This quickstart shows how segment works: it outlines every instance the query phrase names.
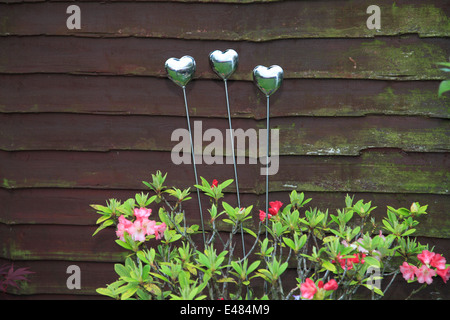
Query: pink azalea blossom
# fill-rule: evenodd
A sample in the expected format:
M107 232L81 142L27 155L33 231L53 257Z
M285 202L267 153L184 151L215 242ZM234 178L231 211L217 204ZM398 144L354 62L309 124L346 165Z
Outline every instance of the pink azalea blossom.
M417 255L417 258L424 264L429 265L431 261L435 254L436 253L430 252L427 250L423 250L422 253Z
M337 290L338 286L336 280L332 279L325 284L324 284L322 280L318 281L317 286L315 284L312 279L308 278L307 278L304 283L300 286L301 293L301 297L305 299L309 299L310 300L314 298L321 300L325 297L325 291L336 290Z
M155 225L154 228L156 240L157 240L161 239L163 235L165 230L166 230L166 225L167 224L163 223L159 225Z
M326 283L323 287L324 289L328 291L333 290L337 290L338 288L338 282L337 284L336 280L332 279Z
M436 271L432 269L428 268L425 264L420 267L421 268L416 268L415 274L417 275L417 279L419 283L423 283L426 282L427 284L431 284L433 281L432 277L436 275Z
M117 226L116 234L120 239L120 240L124 241L124 232L126 232L129 234L135 233L134 232L133 222L132 222L128 220L122 215L119 217L119 222Z
M142 219L147 218L151 215L152 211L153 210L149 209L141 207L142 208L135 208L134 211L134 215L135 215L137 219Z
M151 235L155 234L155 231L156 221L152 220L146 220L144 224L144 226L146 230L147 235Z
M283 204L282 202L278 201L272 201L274 202L269 202L269 204L271 208L268 209L270 215L271 214L273 216L277 215L279 211Z
M145 241L145 238L147 234L147 224L149 220L145 218L146 219L138 219L134 221L134 231L131 236L134 241L141 241L141 242Z
M437 268L438 269L445 269L446 259L440 254L435 254L432 258L430 262L430 265Z
M415 274L417 267L410 265L405 261L400 267L400 270L405 280L414 280L415 278Z
M445 270L444 268L438 269L436 271L437 275L438 275L443 279L444 283L448 283L447 282L450 278L450 267L447 267Z
M264 211L260 210L259 211L259 218L262 223L265 219L267 215ZM270 213L268 216L269 221L272 217L272 216Z
M309 278L307 278L305 282L300 286L301 294L302 298L311 300L312 298L313 300L314 295L317 291L317 289L315 283Z

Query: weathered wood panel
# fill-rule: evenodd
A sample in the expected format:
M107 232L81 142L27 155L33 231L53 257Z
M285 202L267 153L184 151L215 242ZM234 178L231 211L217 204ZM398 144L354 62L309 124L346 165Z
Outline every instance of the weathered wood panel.
M240 65L229 84L234 127L264 129L265 99L252 83L251 71L258 64L280 64L286 72L283 86L271 99L271 127L280 129L280 172L270 178L270 200L288 201L288 191L295 188L313 198L311 205L333 211L343 205L343 197L347 192L379 206L374 214L378 222L387 206L406 207L414 201L429 205L429 213L418 227L418 234L427 238L423 240L447 256L449 246L448 97L437 99L437 87L446 74L437 69L436 62L447 61L450 53L449 32L450 3L442 0L371 1L183 0L81 1L0 0L0 151L0 257L3 261L18 260L19 265L33 264L38 274L21 292L29 297L93 295L96 288L116 279L111 264L123 257L112 230L91 238L97 216L88 205L113 197L125 199L145 189L141 182L158 169L169 172L169 183L183 187L193 186L192 165L174 166L170 158L170 133L176 128L186 128L181 90L167 79L163 66L167 57L191 54L197 61L196 78L188 85L188 98L193 120L203 120L205 127L227 129L223 84L210 69L207 57L211 50L233 48L240 53ZM243 203L259 208L265 204L264 178L259 172L261 164L238 166ZM199 175L224 180L234 176L231 162L227 165L198 165ZM74 292L67 289L65 268L74 262L84 269L82 290ZM82 11L82 30L67 30L65 10L69 4L78 4ZM372 4L381 6L382 30L368 30L366 8ZM191 223L200 223L196 200L185 206ZM403 278L398 280L391 298L406 297ZM235 196L231 185L225 200L234 204ZM193 19L172 19L178 12ZM445 293L444 287L437 285L436 291Z
M84 76L57 74L1 74L0 79L0 113L45 113L49 112L68 113L89 113L93 114L185 116L184 102L181 91L163 78L108 76ZM373 80L322 79L318 80L304 79L287 79L271 101L270 117L307 116L361 116L374 114L395 115L414 115L449 119L449 105L447 97L438 98L437 93L440 81L404 81L400 82ZM223 82L218 80L196 80L187 87L191 116L227 118ZM233 118L253 118L258 120L266 117L265 106L253 83L245 81L229 81L228 86L231 110Z
M294 188L306 191L333 191L356 192L419 193L448 194L449 190L448 154L431 153L425 154L400 152L396 150L372 150L364 151L360 157L316 156L280 156L278 173L269 179L270 191L288 191ZM0 152L0 161L1 167L0 178L3 188L69 187L73 188L118 189L142 189L141 181L152 172L161 170L169 172L174 185L185 187L193 185L194 179L192 165L174 165L168 152L159 153L155 152L121 151L104 153L96 152L78 152L36 151L34 152ZM246 163L238 166L239 174L240 192L265 193L265 179L260 173L261 165ZM208 165L204 164L198 166L198 174L210 181L214 178L222 181L233 176L233 166L230 158L229 163Z
M0 73L44 73L99 74L153 76L166 77L164 63L170 57L180 57L187 54L195 57L197 65L196 78L218 79L209 66L208 54L215 49L226 49L232 47L240 54L240 64L232 79L239 80L252 80L252 69L259 64L269 66L275 64L282 66L285 78L336 78L359 79L400 80L444 80L445 74L437 68L436 62L446 61L450 50L450 42L441 38L422 39L412 36L397 38L390 37L373 39L291 39L265 43L211 41L164 39L123 38L125 39L60 37L19 37L0 37Z
M0 224L0 248L1 258L12 260L41 260L76 261L121 262L129 253L113 241L117 238L113 228L104 229L92 238L92 233L96 230L96 226L47 225L8 225ZM440 245L434 249L444 254L450 249L444 245L450 242L448 238L439 239L435 238L434 242ZM251 247L254 242L254 238L246 233L245 238L245 243L247 248ZM241 243L238 238L236 241L236 249L237 255L242 252ZM202 245L201 234L194 236L197 238L199 247ZM152 246L157 245L158 241L150 240L147 245Z
M35 298L39 299L39 297L33 297L33 295L46 295L41 298L53 300L64 299L64 296L79 295L77 296L96 295L95 290L100 287L105 287L106 284L111 283L116 280L116 274L114 270L114 263L103 262L63 261L45 261L28 260L24 261L14 261L15 268L27 267L35 273L28 276L29 282L23 282L19 285L19 289L8 287L8 292L14 294L18 294L20 299ZM67 270L70 265L75 265L80 268L81 276L81 289L68 289L66 284L68 276ZM0 259L0 266L9 263L9 260ZM97 300L102 296L96 296ZM2 296L0 293L0 301Z
M98 262L92 263L79 261L75 262L57 261L19 261L15 262L15 266L20 267L28 267L36 273L29 276L30 282L21 286L20 290L8 289L8 292L16 295L10 295L5 298L10 299L47 299L51 300L68 299L102 299L102 296L95 295L95 288L102 287L116 280L117 275L114 271L114 263L102 262ZM388 292L386 298L398 300L405 299L414 290L418 289L420 285L417 283L406 286L403 277L398 277ZM444 299L450 299L449 292L443 282L437 279L431 286L427 286L416 298L423 297L430 297ZM75 264L80 267L82 273L81 284L81 289L77 290L68 290L66 284L68 274L66 274L67 267L72 264ZM448 247L446 242L436 242L429 238L422 238L420 241L437 244L436 248L444 248ZM0 259L0 265L9 261ZM366 289L362 288L361 293L367 293ZM388 284L383 282L383 286ZM4 297L0 293L0 298ZM286 287L290 286L286 283Z
M417 0L397 1L378 0L376 4L380 7L382 18L382 28L378 30L367 29L366 22L370 15L366 13L367 7L374 3L367 0L354 2L344 1L287 1L275 3L246 5L224 4L157 2L128 2L96 3L86 2L79 5L82 11L82 26L80 30L69 30L66 25L68 3L49 3L6 5L0 5L0 32L4 35L69 35L95 37L125 37L129 36L212 40L255 41L264 41L291 38L337 38L386 36L415 33L423 37L447 36L450 25L449 15L450 7L443 2ZM177 20L173 17L184 17Z
M105 116L46 114L0 114L0 150L12 151L39 150L105 151L116 150L136 150L169 151L181 140L172 140L172 132L178 129L187 129L186 118L180 117ZM415 117L406 118L400 117L369 116L360 118L316 118L312 117L278 118L272 120L271 127L280 131L279 155L331 154L342 155L358 155L363 149L384 147L401 149L405 151L432 152L450 151L450 122L446 120ZM228 126L228 119L213 119L191 118L196 149L198 137L202 138L204 133L210 129L217 129L215 136L223 140L222 147L217 152L231 156L231 151L226 151L226 141ZM252 130L265 129L265 120L260 121L240 119L234 119L233 129ZM238 140L238 152L244 152L248 156L250 147L247 140L243 146ZM199 148L206 148L211 142L205 140Z

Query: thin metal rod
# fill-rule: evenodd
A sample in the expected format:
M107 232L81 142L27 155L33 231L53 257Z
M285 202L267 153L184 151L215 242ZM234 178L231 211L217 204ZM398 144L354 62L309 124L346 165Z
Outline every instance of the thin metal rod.
M226 99L227 105L228 119L230 131L231 146L233 161L234 168L235 182L236 182L237 198L238 206L240 207L241 206L240 202L240 198L239 187L237 171L235 155L234 146L234 137L231 120L231 116L230 109L228 91L227 85L227 81L225 78L224 82L225 86Z
M187 102L186 91L185 86L182 87L183 91L186 112L188 129L190 137L191 151L193 164L195 179L196 185L199 185L196 167L194 148L191 129L190 122L188 106ZM204 245L206 245L205 228L204 229L203 215L200 197L200 192L198 188L197 189L197 195L200 213L201 224L202 226L203 239Z
M228 80L224 79L225 92L226 98L227 108L229 127L230 132L231 148L233 161L234 171L235 180L237 196L238 207L241 208L238 177L237 170L235 153L234 148L234 137L231 120L231 115L229 101L228 90L227 85L227 81ZM243 227L241 223L241 236L243 251L243 256L245 256L246 255L244 238Z
M269 186L269 177L268 173L269 169L269 141L270 135L269 137L270 129L269 119L270 117L270 102L269 95L267 95L267 119L266 128L267 132L266 139L267 144L266 147L266 168L267 166L266 175L266 200L265 198L266 206L266 213L267 217L266 222L266 239L268 235L268 225L269 215L268 208L269 202L268 198Z

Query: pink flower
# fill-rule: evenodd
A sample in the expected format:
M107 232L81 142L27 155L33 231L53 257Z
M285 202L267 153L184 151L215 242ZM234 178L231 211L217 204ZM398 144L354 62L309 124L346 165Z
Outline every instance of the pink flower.
M337 262L340 263L342 269L345 269L350 270L353 268L353 264L358 263L364 264L365 260L364 259L366 256L366 254L362 253L361 254L357 253L353 254L354 258L350 258L344 259L343 260L342 255L339 254L337 257ZM334 259L332 262L335 263Z
M430 252L427 250L423 250L422 253L417 255L417 258L424 264L429 265L431 261L435 254L436 253Z
M218 185L218 180L214 179L212 182L211 188L217 187Z
M264 211L260 210L259 211L259 218L262 223L265 219L267 215ZM272 217L272 216L270 213L268 216L269 221Z
M142 219L147 218L151 215L152 211L153 210L149 209L141 207L142 208L135 208L134 211L134 215L135 215L137 219Z
M436 270L437 274L438 275L443 279L444 283L448 283L447 282L450 278L450 267L447 267L445 270L444 268L438 269Z
M279 211L283 204L282 202L278 201L272 201L274 202L269 202L269 205L272 207L268 209L269 213L273 216L277 215Z
M416 268L415 274L417 275L417 279L419 283L423 283L426 282L427 284L431 284L433 281L432 277L436 275L436 271L427 267L426 265L422 265L420 268Z
M133 225L134 227L134 231L131 236L134 241L141 241L141 242L145 241L145 238L147 234L147 224L149 220L145 218L146 219L139 219L135 220Z
M155 232L156 221L152 220L145 219L144 221L144 225L143 225L146 230L146 234L148 235L152 235L156 233Z
M445 269L446 259L440 254L435 254L432 258L430 262L430 265L437 268L438 269Z
M410 265L405 261L400 267L400 270L405 280L414 280L417 267Z
M301 293L301 297L305 299L309 299L310 300L314 298L321 300L325 298L326 296L325 291L336 290L337 290L338 286L336 280L332 279L325 284L324 284L322 280L318 281L317 286L315 284L310 278L307 278L304 283L300 286Z
M122 215L119 218L119 222L117 226L116 234L120 239L120 240L124 241L124 232L128 232L126 233L131 234L134 232L133 222L132 222L128 220Z
M337 290L338 288L338 282L337 284L336 280L332 279L326 283L323 287L324 289L328 291L333 290Z
M155 235L157 240L161 239L163 235L165 230L166 230L166 225L167 224L163 223L159 225L155 225L154 228Z
M301 292L301 296L306 299L310 299L309 300L313 299L314 295L317 291L317 289L314 282L309 278L307 278L305 282L303 284L302 283L300 288Z

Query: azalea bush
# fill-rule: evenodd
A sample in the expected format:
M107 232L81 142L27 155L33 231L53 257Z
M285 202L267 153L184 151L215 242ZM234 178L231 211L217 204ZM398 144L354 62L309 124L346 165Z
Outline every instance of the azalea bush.
M210 203L205 220L205 230L186 220L185 203L190 200L191 188L183 189L165 186L167 175L158 171L152 178L152 182L143 182L149 189L148 193L139 193L124 202L114 199L107 200L106 205L91 205L100 216L95 234L104 229L110 231L114 227L117 238L116 243L130 252L123 264L114 264L119 279L103 288L96 289L98 293L117 299L181 299L185 300L204 299L292 299L352 299L356 295L378 299L383 297L399 274L408 282L418 282L428 286L437 275L446 283L450 276L450 268L442 256L427 245L420 244L413 236L421 216L426 215L427 206L415 202L408 208L387 207L386 215L380 223L371 216L375 208L371 202L357 201L347 195L342 208L333 213L306 206L311 200L295 190L289 194L290 201L286 204L279 201L272 201L267 212L249 207L235 207L224 201L224 190L233 180L209 182L201 176L202 185L194 185L208 198ZM236 245L242 240L242 232L253 239L252 244L247 250L236 250Z

